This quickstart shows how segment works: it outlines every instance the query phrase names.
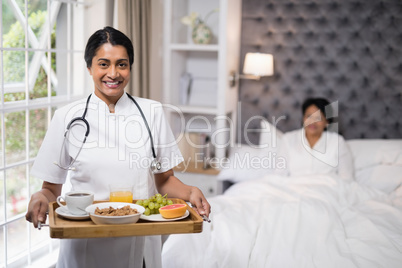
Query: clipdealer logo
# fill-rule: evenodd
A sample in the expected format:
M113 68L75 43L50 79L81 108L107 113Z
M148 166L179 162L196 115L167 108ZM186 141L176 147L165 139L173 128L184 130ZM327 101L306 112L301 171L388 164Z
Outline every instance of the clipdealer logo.
M211 143L214 148L233 148L237 145L231 143L230 138L221 138L225 136L229 137L235 133L234 127L236 124L239 132L241 122L235 122L228 116L219 116L212 119L202 115L186 120L185 116L179 108L173 105L165 105L158 103L152 104L147 115L151 120L150 125L154 138L157 142L155 145L156 149L174 146L186 137L184 133L187 131L210 132ZM119 151L119 160L124 161L128 158L132 160L136 158L130 155L134 149L148 150L145 146L150 146L148 134L145 130L143 119L139 114L135 114L127 116L123 115L115 115L105 116L108 112L108 107L99 103L90 103L88 109L91 119L86 118L90 124L103 131L94 132L99 136L93 136L87 140L83 148L87 149L98 148L117 148ZM253 129L249 126L254 119L260 121L266 118L257 115L247 120L244 125L244 135L248 146L272 149L276 149L278 141L276 126L279 121L285 119L285 115L277 118L273 118L274 125L260 128L260 130ZM176 118L177 127L174 132L180 134L175 138L168 140L162 139L165 143L164 145L159 138L159 130L155 128L154 119L156 115L162 114L169 109L171 114ZM249 161L249 166L256 165L269 168L281 168L285 166L284 159L280 159L280 156L275 153L271 152L263 159L258 160L250 155L240 159L240 155L235 156L235 159L229 161L236 161L238 166L244 166ZM68 136L68 143L73 147L71 155L82 146L86 129L85 125L82 121L78 121L71 126ZM327 144L323 147L311 149L305 137L302 137L303 148L312 156L329 165L334 166L338 166L338 157L328 158L326 149L328 148ZM256 146L249 140L248 133L257 131L264 132L269 132L270 141L264 145ZM81 102L76 105L70 107L65 117L65 126L74 118L81 117L86 103ZM337 117L338 107L338 101L328 105L334 107L325 107L335 112L328 113L327 119ZM212 165L216 165L220 167L225 167L225 163L222 163L221 157L212 157L207 161ZM224 121L227 127L220 129L213 128L213 122ZM327 126L332 131L338 132L338 123L332 123ZM196 120L203 123L202 129L194 127ZM192 146L196 146L202 149L207 145L199 145L189 144ZM320 119L320 113L314 114L314 118ZM336 154L339 155L339 146L330 145L337 148ZM167 120L163 115L160 120ZM196 159L188 159L194 162ZM240 109L237 113L241 113ZM133 137L132 133L136 133ZM152 158L151 154L148 158Z

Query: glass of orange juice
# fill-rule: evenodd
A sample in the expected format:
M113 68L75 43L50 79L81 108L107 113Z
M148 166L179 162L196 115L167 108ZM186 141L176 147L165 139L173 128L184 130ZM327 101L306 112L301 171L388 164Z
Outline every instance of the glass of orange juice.
M113 184L109 185L110 190L110 194L109 201L112 202L123 202L132 203L133 201L133 185L127 184Z

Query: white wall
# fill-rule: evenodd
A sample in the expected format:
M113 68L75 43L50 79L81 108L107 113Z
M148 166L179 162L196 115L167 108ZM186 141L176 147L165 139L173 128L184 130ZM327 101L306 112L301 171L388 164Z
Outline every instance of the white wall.
M163 78L163 16L164 0L152 0L152 4L151 41L151 46L150 67L151 71L150 92L150 98L158 101L162 101L163 93L163 86L162 82Z
M112 26L113 20L113 14L114 0L84 0L85 4L84 25L84 36L87 40L95 31L100 29L106 26Z

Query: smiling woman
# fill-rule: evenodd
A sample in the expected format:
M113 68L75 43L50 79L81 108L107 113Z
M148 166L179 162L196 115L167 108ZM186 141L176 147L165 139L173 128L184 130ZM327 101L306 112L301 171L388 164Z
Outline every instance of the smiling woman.
M96 54L92 60L92 66L88 68L90 75L92 76L95 87L95 94L106 103L112 113L114 112L114 106L123 94L124 90L130 79L130 67L126 48L119 45L114 46L109 43L106 43L99 47Z
M105 27L105 28L94 33L88 41L86 48L85 56L84 56L89 72L93 79L95 87L95 94L107 104L110 109L114 109L114 106L119 98L123 95L124 89L130 80L130 73L134 58L134 52L132 44L124 34L109 27Z
M133 184L133 199L145 199L159 192L175 198L179 198L192 203L196 211L202 215L209 215L210 207L202 192L198 188L183 184L174 174L172 169L183 160L167 121L160 103L152 100L136 97L124 93L124 88L130 80L130 73L133 60L133 47L129 38L119 31L108 26L97 31L90 37L86 47L85 60L94 84L94 91L90 96L67 105L56 111L31 171L33 175L43 180L42 189L31 196L26 217L35 227L46 220L46 211L51 203L61 194L62 188L68 177L74 191L89 190L95 193L95 200L105 200L109 198L111 184ZM154 259L160 259L161 240L156 244L145 240L144 235L135 237L115 237L79 239L65 239L60 241L60 252L57 268L90 267L142 267L144 250L148 250ZM154 169L152 165L134 165L128 156L133 153L138 154L141 160L147 159L149 163L158 162L159 166ZM76 144L74 138L81 136L79 124L83 122L87 125L84 141ZM128 121L135 124L136 128L126 128ZM144 142L133 144L132 139ZM113 247L115 254L108 254ZM59 163L53 163L59 158ZM145 249L146 244L151 246Z

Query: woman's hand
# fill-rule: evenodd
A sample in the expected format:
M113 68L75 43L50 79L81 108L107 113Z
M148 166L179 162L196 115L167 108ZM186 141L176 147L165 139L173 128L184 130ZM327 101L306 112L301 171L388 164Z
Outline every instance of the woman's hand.
M38 222L45 223L47 218L46 213L48 210L49 202L55 201L57 197L61 194L61 190L62 186L61 184L55 184L44 182L41 190L33 194L29 203L27 212L25 216L27 221L32 222L35 228L38 228Z
M191 204L194 210L200 215L204 215L208 217L211 211L211 209L210 205L206 199L201 191L196 187L192 187L190 194L189 201Z
M40 191L38 191L31 196L31 199L28 206L28 210L25 216L27 221L32 222L35 228L39 227L38 226L38 222L45 223L46 221L46 213L48 209L48 206L49 202L45 195Z
M172 169L162 173L156 174L154 175L157 189L158 189L159 193L163 194L167 193L169 197L174 197L182 199L191 203L195 211L200 215L204 215L208 217L211 211L210 205L201 191L201 190L196 187L187 185L182 183L174 174Z

